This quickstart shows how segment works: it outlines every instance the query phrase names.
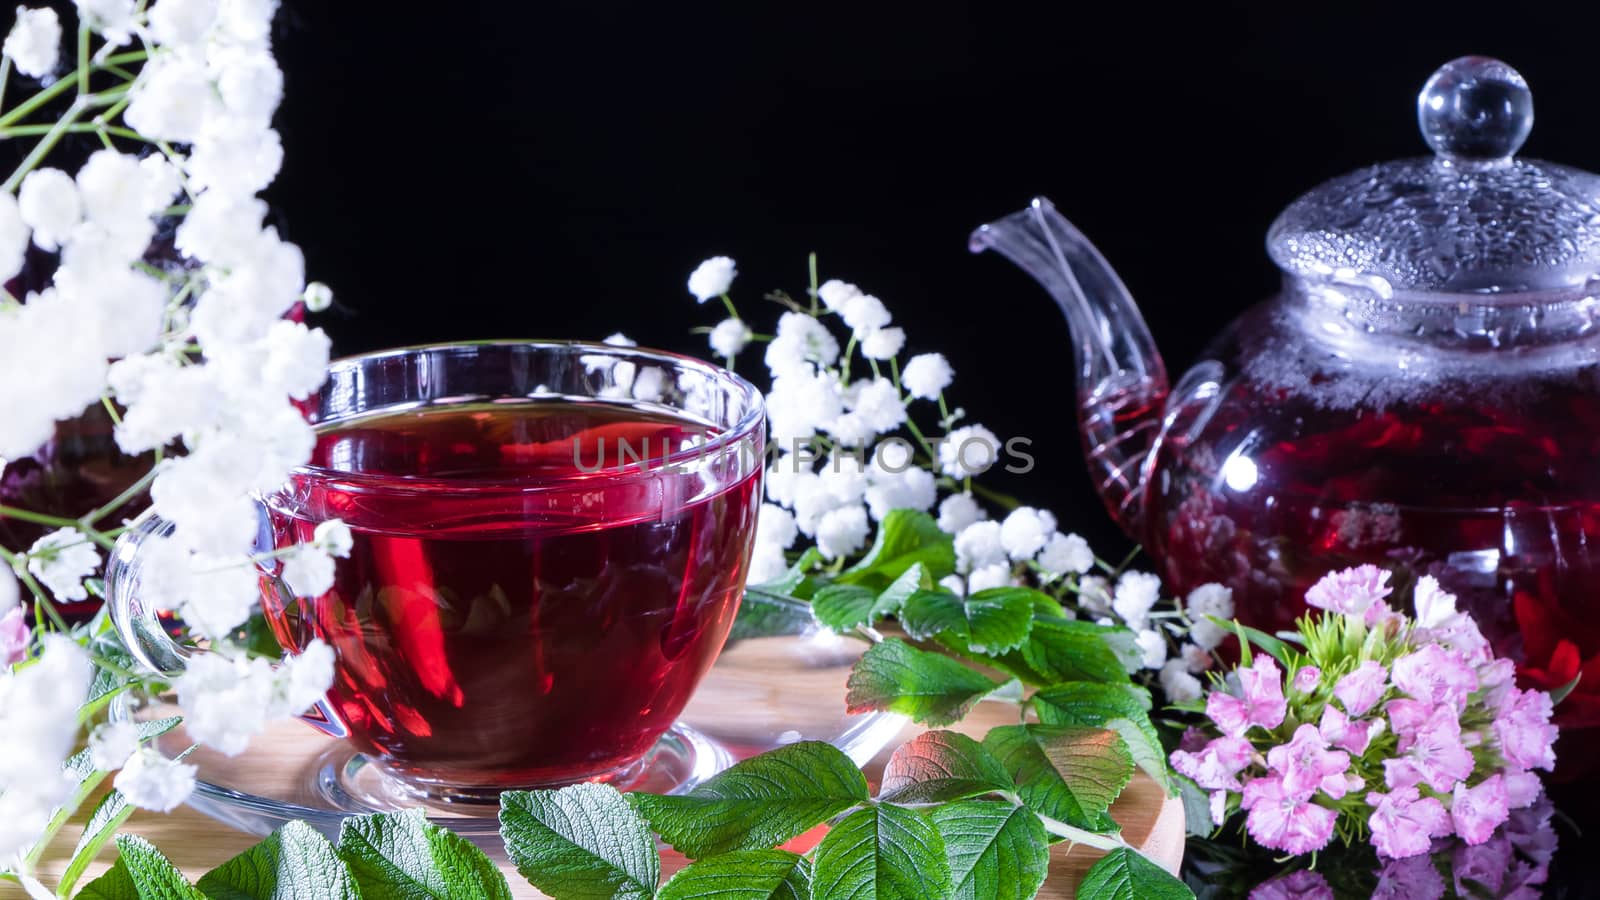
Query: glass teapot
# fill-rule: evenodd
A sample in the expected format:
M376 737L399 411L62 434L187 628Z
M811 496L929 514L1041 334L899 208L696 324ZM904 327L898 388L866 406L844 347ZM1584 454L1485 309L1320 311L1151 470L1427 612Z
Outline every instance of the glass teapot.
M1394 570L1397 586L1429 573L1458 594L1500 652L1519 660L1523 682L1554 689L1591 670L1560 710L1568 726L1600 723L1600 175L1514 156L1533 124L1531 95L1521 75L1499 60L1468 56L1439 68L1418 96L1418 123L1435 156L1383 163L1324 183L1290 205L1269 229L1268 250L1283 273L1283 290L1230 324L1201 360L1173 384L1125 287L1093 245L1046 200L973 232L972 249L995 249L1033 275L1065 310L1076 353L1080 426L1095 483L1116 521L1147 549L1172 587L1181 593L1213 580L1232 587L1240 619L1268 631L1291 627L1307 587L1330 569L1370 562Z

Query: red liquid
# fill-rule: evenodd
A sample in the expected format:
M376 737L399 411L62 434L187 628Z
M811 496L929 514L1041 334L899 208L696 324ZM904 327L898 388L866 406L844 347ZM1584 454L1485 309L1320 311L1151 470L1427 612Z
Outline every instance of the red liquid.
M1577 689L1556 711L1563 728L1561 776L1578 776L1597 755L1579 744L1600 737L1600 709L1600 398L1590 369L1522 378L1483 378L1468 387L1387 405L1382 411L1325 408L1285 390L1238 379L1195 440L1165 443L1145 509L1151 550L1180 592L1213 580L1233 586L1239 619L1267 631L1292 628L1306 589L1331 569L1371 562L1395 570L1402 591L1418 576L1434 575L1460 598L1499 653L1517 660L1522 685L1554 689L1586 671ZM1246 457L1254 468L1230 460Z
M720 651L737 611L759 499L759 465L739 482L719 488L702 473L659 471L662 448L715 433L703 423L619 405L549 401L439 407L348 422L320 434L312 464L358 475L347 481L297 476L291 490L271 501L277 545L309 538L317 521L339 516L354 530L354 552L338 564L335 588L321 598L285 607L269 598L268 615L281 641L293 649L313 635L331 644L339 657L330 701L359 749L382 757L387 770L413 784L449 793L565 783L603 776L639 758L669 728ZM657 461L647 478L627 456L625 473L617 469L619 437ZM606 468L591 475L580 470L596 467L603 438Z

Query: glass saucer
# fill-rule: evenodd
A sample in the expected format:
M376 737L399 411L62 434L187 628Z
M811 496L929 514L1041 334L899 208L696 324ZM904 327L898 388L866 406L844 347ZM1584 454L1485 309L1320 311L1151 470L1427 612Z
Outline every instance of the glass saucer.
M842 637L816 622L806 604L752 593L748 594L732 637L675 726L637 763L607 779L621 789L668 793L685 792L737 761L798 740L827 740L863 766L900 733L907 720L889 713L845 714L845 685L851 666L879 636L869 630ZM188 803L199 812L237 829L262 836L290 820L300 819L333 838L347 816L422 806L433 821L468 837L498 838L497 803L442 801L418 795L386 774L347 743L297 720L275 723L241 755L230 758L204 747L195 750L184 760L199 767L196 790ZM113 717L149 719L178 714L175 706L161 701L133 710L119 698L112 711ZM157 741L159 750L174 757L192 744L181 726Z

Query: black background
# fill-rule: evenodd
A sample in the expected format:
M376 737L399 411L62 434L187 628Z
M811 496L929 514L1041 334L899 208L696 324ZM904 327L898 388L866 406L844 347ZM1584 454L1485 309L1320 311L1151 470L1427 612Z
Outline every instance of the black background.
M1100 246L1135 293L1176 376L1229 318L1273 292L1279 277L1263 251L1264 232L1282 206L1323 179L1381 159L1426 153L1415 126L1415 93L1436 66L1464 53L1499 55L1531 81L1538 117L1526 153L1600 170L1595 23L1556 5L1431 3L1399 8L1342 4L1201 4L1178 11L1143 3L909 5L534 3L470 0L434 5L286 0L277 40L288 83L280 120L288 162L270 195L280 227L306 250L310 275L335 287L340 308L320 318L342 353L423 341L489 337L599 338L619 329L646 344L707 355L691 326L714 324L721 310L696 307L683 282L702 257L726 253L740 264L735 292L747 317L770 327L778 309L758 299L771 288L804 291L806 253L819 252L823 277L843 277L882 297L910 335L909 352L944 351L958 371L954 399L1000 434L1032 437L1039 468L1010 488L1115 554L1121 540L1090 491L1074 429L1067 330L1050 298L998 256L967 253L969 229L1046 194Z

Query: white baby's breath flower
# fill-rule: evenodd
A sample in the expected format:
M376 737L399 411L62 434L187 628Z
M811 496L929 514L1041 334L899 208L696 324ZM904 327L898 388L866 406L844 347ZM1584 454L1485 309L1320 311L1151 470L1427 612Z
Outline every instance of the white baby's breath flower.
M939 585L946 590L958 596L966 596L966 582L960 575L949 575L939 580Z
M39 538L28 551L28 570L36 578L60 601L83 601L89 596L83 580L97 570L101 561L99 553L93 543L73 528L60 528Z
M1159 631L1152 629L1139 630L1136 636L1136 644L1141 654L1141 664L1144 669L1160 669L1167 660L1168 650L1166 639Z
M709 343L716 355L726 358L731 358L743 350L753 336L751 330L741 319L727 318L718 323L709 334Z
M1210 668L1214 661L1211 652L1193 643L1185 643L1181 649L1180 656L1189 672L1197 674Z
M951 534L958 534L970 525L985 518L986 514L970 493L963 492L948 496L939 505L938 524L941 530Z
M12 194L0 192L0 282L7 281L21 272L24 266L27 250L32 238L31 230L22 217L16 197Z
M78 171L76 179L85 217L111 231L145 228L152 213L165 206L171 195L152 208L152 197L148 185L148 171L132 156L108 149L95 152Z
M319 639L313 639L296 654L286 659L276 673L274 704L271 714L273 718L299 715L324 698L332 683L334 672L334 653L331 647Z
M775 378L791 374L805 374L812 364L830 367L839 357L839 346L837 340L822 323L805 313L790 311L780 316L774 339L768 344L764 357L765 363Z
M0 859L15 860L38 840L56 806L66 799L76 782L63 776L62 763L74 749L79 732L78 711L86 696L94 670L86 652L68 637L53 634L44 636L42 654L32 665L12 670L0 669Z
M216 74L217 92L228 115L238 120L250 129L261 131L268 129L272 117L282 99L283 89L283 74L269 52L229 54Z
M969 425L950 432L938 446L939 459L941 470L952 478L961 479L977 476L988 470L998 461L1001 445L999 438L992 431L981 425Z
M1002 524L1001 539L1006 551L1013 560L1024 560L1032 557L1044 547L1054 528L1054 517L1032 507L1019 507L1008 514Z
M46 250L54 250L67 240L83 217L83 205L76 183L68 174L56 168L41 168L31 172L23 178L18 195L19 211L24 222L32 228L34 243Z
M876 360L888 360L894 358L904 346L906 336L902 328L894 327L873 329L861 339L861 350L864 357Z
M828 310L838 312L851 299L861 294L860 289L855 285L835 279L831 279L821 284L818 290L818 297Z
M603 339L602 343L612 346L625 347L638 347L637 341L627 337L623 332L616 332Z
M325 379L331 348L331 340L320 328L310 329L300 323L280 319L270 327L265 338L266 357L260 374L266 387L301 400L320 387Z
M281 169L284 153L280 136L275 130L261 127L256 123L230 117L219 117L206 124L199 138L195 140L188 164L190 186L194 189L218 189L242 195L257 193L270 185Z
M1076 534L1062 534L1058 532L1050 537L1038 554L1036 561L1042 569L1057 576L1070 573L1081 574L1088 572L1094 565L1095 558L1086 540Z
M335 562L328 553L313 545L301 545L284 557L281 578L295 596L313 598L321 596L332 588L335 576Z
M1011 567L1002 563L983 566L972 571L967 578L967 586L970 593L975 593L992 588L1010 586L1013 582Z
M812 474L811 463L801 455L792 453L784 453L775 459L767 471L765 480L767 497L779 505L792 507L794 504L795 486L798 478L803 474Z
M859 416L866 425L876 434L886 433L894 430L906 421L907 415L898 390L888 378L875 377L869 380L854 382L850 388L847 404L851 412Z
M1001 538L1001 524L989 519L970 524L954 536L954 546L957 556L957 571L968 572L985 566L1006 563L1007 557Z
M858 294L845 302L839 311L842 320L853 332L858 339L877 329L886 328L893 319L882 301L872 295Z
M774 441L786 447L795 439L809 439L824 427L835 421L843 412L843 399L838 380L829 373L792 372L774 379L765 400Z
M332 289L322 282L314 281L308 283L302 296L308 310L314 313L326 311L332 306L334 298Z
M874 520L880 521L895 509L910 509L924 512L933 507L937 497L937 488L934 476L924 468L912 467L897 473L887 473L875 468L868 470L869 485L865 493L870 513Z
M88 746L92 763L96 769L103 771L114 771L122 767L139 748L139 739L136 727L129 721L105 722L95 728L90 737Z
M148 137L182 143L191 143L200 137L206 124L217 112L220 105L203 62L193 54L168 53L154 55L144 66L129 95L129 104L123 115L125 122L136 131Z
M770 503L764 503L760 509L756 534L755 543L775 546L780 550L790 549L799 536L794 516L790 511Z
M1080 605L1092 616L1104 616L1112 612L1112 589L1106 578L1094 575L1086 575L1078 581L1078 597Z
M184 672L174 682L188 737L228 756L235 756L247 749L250 739L264 730L274 706L275 676L271 664L262 659L231 659L219 653L203 653L191 657Z
M220 0L218 11L218 30L224 33L230 42L257 49L264 49L269 38L273 17L277 9L279 0Z
M169 759L154 749L146 748L132 755L115 778L114 786L131 804L139 808L164 813L175 809L187 800L195 789L197 766Z
M703 261L690 275L687 284L689 292L702 304L711 299L727 293L737 274L736 266L734 260L725 256L716 256Z
M343 520L335 518L319 523L314 530L313 541L318 548L332 557L348 558L353 548L353 536L350 528Z
M136 0L73 0L79 11L79 17L114 46L128 43L136 26Z
M855 503L863 498L868 485L866 467L858 456L847 453L834 453L826 460L818 471L821 486L841 505Z
M151 538L140 548L145 565L144 585L150 596L164 606L176 610L190 628L204 638L222 639L247 620L259 594L259 575L255 564L248 556L216 557L190 554L175 538Z
M1199 699L1202 693L1202 683L1193 675L1188 672L1182 659L1173 659L1166 662L1161 668L1159 679L1160 683L1169 703L1183 703Z
M151 36L160 44L171 46L183 46L199 44L207 38L216 22L218 10L218 0L160 0L150 10L148 20Z
M953 382L953 370L943 355L938 353L925 353L912 357L907 363L902 373L901 382L906 391L914 397L931 400L937 398L942 391Z
M245 261L255 255L267 209L265 202L255 197L241 197L222 191L206 191L197 197L176 232L175 246L189 258L230 266Z
M1135 629L1143 628L1150 610L1159 598L1161 583L1158 577L1149 573L1130 571L1122 574L1117 581L1112 603L1112 608L1122 620Z
M852 554L863 548L870 529L867 510L858 503L830 510L823 514L817 525L816 532L817 548L825 558L834 559Z
M258 515L254 504L244 495L251 477L244 460L229 460L225 454L202 447L198 452L170 461L156 477L151 487L151 496L158 513L175 524L174 538L187 549L219 557L247 551L252 546L259 527ZM229 468L237 462L238 468Z
M1227 628L1210 620L1212 616L1225 621L1234 617L1234 606L1231 590L1221 584L1209 583L1198 587L1189 593L1185 601L1185 611L1191 622L1190 639L1203 650L1211 650L1221 644L1231 633Z
M58 14L48 7L33 9L19 5L16 9L16 21L4 42L3 52L12 62L18 72L29 77L41 78L54 72L59 60L59 50L63 32Z
M775 545L758 543L753 547L746 579L749 584L763 584L777 579L784 574L788 566L783 550Z

